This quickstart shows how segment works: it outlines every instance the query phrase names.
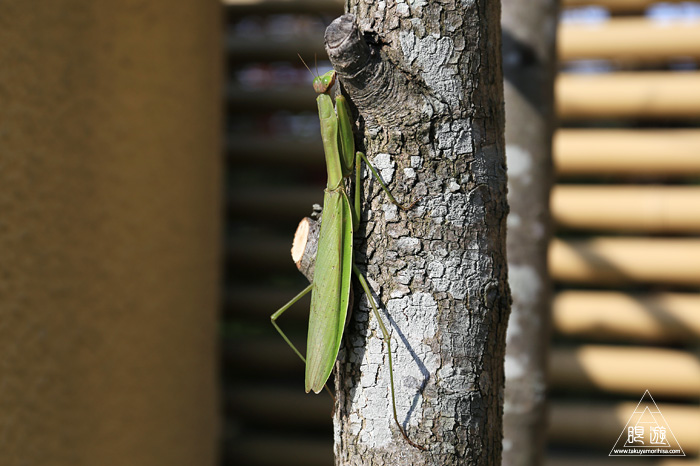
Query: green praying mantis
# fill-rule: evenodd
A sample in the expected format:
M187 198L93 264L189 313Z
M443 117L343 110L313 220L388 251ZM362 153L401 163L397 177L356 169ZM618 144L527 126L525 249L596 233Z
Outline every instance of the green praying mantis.
M410 209L417 201L406 207L398 203L363 153L355 150L352 122L346 99L340 94L335 99L335 107L330 92L336 80L336 72L332 70L322 75L314 77L313 88L318 93L317 103L328 177L324 197L323 210L312 283L271 316L271 322L286 342L305 364L305 391L319 393L326 385L338 355L350 304L351 286L351 277L354 272L366 294L387 346L393 416L397 426L405 440L411 445L421 450L425 448L411 441L398 420L395 398L390 336L384 324L365 278L353 262L353 235L360 222L360 194L361 176L360 163L364 161L392 203L404 210ZM310 291L311 297L306 358L297 350L275 321L290 307ZM344 179L352 174L353 168L356 173L356 179L353 208L347 195Z

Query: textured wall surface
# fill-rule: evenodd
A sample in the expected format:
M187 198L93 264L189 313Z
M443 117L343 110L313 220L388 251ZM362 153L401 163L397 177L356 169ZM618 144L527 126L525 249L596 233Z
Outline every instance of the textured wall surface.
M3 465L206 465L215 463L218 428L217 409L216 309L218 305L220 205L220 4L215 1L102 1L61 0L49 2L0 2L0 339L0 449Z

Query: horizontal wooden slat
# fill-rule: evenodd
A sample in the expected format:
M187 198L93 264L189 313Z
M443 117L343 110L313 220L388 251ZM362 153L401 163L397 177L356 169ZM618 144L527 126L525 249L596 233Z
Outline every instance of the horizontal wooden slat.
M685 351L646 347L628 347L593 345L583 345L572 349L559 348L550 352L550 383L552 389L567 390L590 390L631 395L642 393L647 389L656 396L685 397L695 399L700 393L700 360L697 356Z
M659 0L562 0L562 6L568 8L576 7L595 6L603 7L612 12L623 12L625 13L640 12L644 11L648 7L661 1ZM678 3L686 0L663 0L667 3Z
M244 266L248 270L261 270L292 271L296 270L295 266L292 260L290 251L292 242L293 232L290 232L289 237L280 236L250 235L237 235L227 238L226 247L228 259L235 265Z
M598 447L604 450L606 454L613 446L638 404L638 400L611 404L577 403L551 402L550 409L548 435L550 444L559 445L575 445L579 447ZM700 449L700 435L698 435L698 426L700 426L700 409L695 405L687 405L659 403L657 399L657 404L674 435L686 454L697 454ZM643 397L641 392L639 398Z
M292 288L288 286L274 285L265 286L257 285L236 286L228 287L225 291L224 307L223 311L226 318L264 321L268 321L271 314L284 305L303 289L302 285L306 282L301 273L299 273L301 287ZM296 306L307 309L304 314L288 311L282 319L286 321L290 319L306 319L308 315L309 301L310 296L299 301Z
M622 72L599 74L585 74L563 73L557 77L555 89L558 116L563 119L627 118L637 119L644 118L700 118L700 72L692 72Z
M557 79L555 88L558 116L565 119L616 118L700 118L700 72L617 72L601 74L584 74L562 73ZM310 86L289 86L281 85L276 87L248 89L238 86L230 85L227 91L227 97L233 110L239 112L251 111L256 112L271 111L281 109L315 111L315 96Z
M662 233L700 233L700 186L660 186L602 185L556 185L552 192L550 207L554 219L558 226L566 228L589 230L634 231Z
M236 165L243 164L252 164L282 166L309 167L324 168L324 161L323 148L320 136L312 140L298 138L274 136L260 134L228 136L226 147L232 164Z
M700 176L700 130L694 129L632 130L602 129L559 129L555 134L553 142L553 157L557 173L561 176L582 175L630 175L653 176Z
M283 426L312 427L327 427L330 431L332 423L333 399L325 391L319 394L305 393L304 388L304 380L302 371L295 386L284 386L246 385L240 384L225 390L225 409L227 413L244 421L259 423L263 422L274 423L275 427Z
M244 187L236 187L228 192L228 210L234 215L240 216L269 218L270 217L282 217L300 220L303 216L311 213L313 204L323 204L323 189L314 186L308 187L301 186L279 187Z
M313 35L300 35L282 38L266 36L258 36L250 37L232 33L227 36L226 43L227 61L232 64L239 64L243 62L263 62L284 61L299 63L299 54L303 57L312 57L316 56L318 60L328 60L323 41L323 31Z
M644 18L628 17L630 18L617 18L599 23L564 23L560 26L557 39L559 60L594 59L609 59L640 62L649 61L662 61L678 57L687 57L696 58L700 57L700 22L679 21L669 22L662 22Z
M629 458L619 457L613 457L601 459L601 455L592 453L585 455L551 455L545 459L544 466L589 466L593 465L598 466L700 466L700 462L694 459L688 458L639 457L631 456Z
M224 362L227 368L238 373L261 378L265 376L286 377L303 382L304 378L304 364L279 335L274 330L270 323L272 331L271 336L243 337L227 340L223 346ZM292 342L304 355L306 333L302 335L289 335ZM285 329L284 323L279 321L281 327Z
M335 13L339 15L343 12L343 2L339 0L222 0L222 3L233 13L237 15L262 14L302 13L313 14L327 13L331 14Z
M580 291L568 290L557 293L554 298L552 308L554 329L558 334L573 337L599 339L617 339L656 342L700 342L700 294L664 293L633 294L611 291Z
M293 433L287 435L266 433L255 435L251 434L238 438L226 439L223 455L224 464L252 466L327 466L332 465L334 460L332 430L329 429L328 437L318 436L313 437L303 436Z
M564 282L596 284L608 286L641 283L652 283L694 286L700 285L700 238L672 238L656 239L627 237L623 238L597 237L585 240L569 240L555 239L550 243L549 258L550 273L554 280Z
M281 84L280 86L260 88L247 88L236 85L229 85L227 89L227 98L231 111L238 113L253 112L267 112L280 110L299 111L316 111L316 95L310 85L301 86L297 85L287 85Z

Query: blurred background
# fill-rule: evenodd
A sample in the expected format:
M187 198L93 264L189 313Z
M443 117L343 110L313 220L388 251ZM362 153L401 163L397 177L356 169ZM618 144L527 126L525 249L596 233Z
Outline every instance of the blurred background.
M321 202L326 177L311 79L296 53L322 73L330 68L323 47L324 28L343 11L342 3L332 0L128 0L58 0L37 6L24 2L0 2L0 341L0 465L174 465L319 466L332 464L331 397L303 393L303 366L271 327L268 316L307 285L288 256L297 222ZM612 465L697 466L700 449L700 23L700 3L641 0L562 0L558 47L559 71L555 87L558 127L553 142L556 179L550 206L557 231L549 249L549 265L554 285L547 466ZM607 456L646 389L652 394L687 458L611 458ZM309 300L303 300L279 321L300 347L304 343Z

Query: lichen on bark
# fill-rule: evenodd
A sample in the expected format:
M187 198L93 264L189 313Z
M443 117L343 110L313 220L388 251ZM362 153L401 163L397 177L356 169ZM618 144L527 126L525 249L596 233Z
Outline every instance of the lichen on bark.
M358 145L366 151L400 202L421 201L407 213L390 204L376 182L364 176L362 223L357 234L355 261L366 274L392 335L398 416L411 438L429 449L425 453L407 445L393 423L386 352L377 324L369 315L366 296L355 288L356 303L336 369L337 407L335 417L336 464L341 465L380 464L500 465L504 346L509 304L505 252L506 182L503 134L503 95L501 79L499 14L497 1L429 2L416 0L408 3L350 1L351 13L335 20L326 32L326 47L343 89L358 111Z

